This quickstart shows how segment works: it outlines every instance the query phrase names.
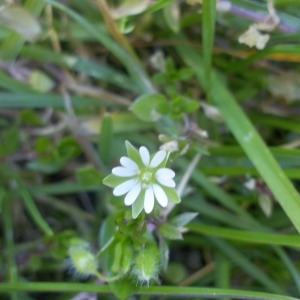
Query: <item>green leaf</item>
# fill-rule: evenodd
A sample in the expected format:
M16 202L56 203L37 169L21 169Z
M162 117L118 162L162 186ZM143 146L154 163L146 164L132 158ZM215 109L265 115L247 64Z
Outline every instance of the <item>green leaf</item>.
M67 159L78 156L81 152L81 149L78 143L73 136L66 136L60 140L57 146L57 148L58 152L62 159Z
M167 279L169 281L174 284L179 282L186 278L188 274L186 268L183 264L174 262L169 264L167 269L164 275Z
M83 167L76 170L76 175L77 179L82 187L86 187L84 188L91 187L97 185L99 185L101 182L102 177L101 175L94 167L90 166L85 166L87 167Z
M35 152L36 150L39 154L42 153L50 153L54 152L55 148L55 147L52 141L49 137L43 136L35 140L35 146L34 144Z
M31 161L26 164L26 166L29 170L34 171L40 172L46 174L52 174L56 173L62 169L65 164L65 161L63 160L50 160L46 161L42 159L38 159L38 160Z
M5 128L0 131L0 137L1 143L0 152L0 156L2 156L10 154L17 150L19 143L19 132L16 126L14 125L11 126L7 128Z
M56 259L61 260L65 259L67 251L69 248L72 240L79 240L76 233L73 231L69 230L65 230L54 235L51 241L50 254L56 258Z
M111 246L112 241L114 238L116 230L115 217L112 213L108 218L105 219L101 227L99 234L99 245L101 250L98 254L102 253L110 244Z
M133 283L128 277L121 279L121 280L109 283L109 286L111 290L117 298L123 300L127 299L130 295L138 291L136 290L138 289L135 283Z
M164 237L167 239L174 240L182 240L183 238L181 233L179 229L173 225L172 225L168 223L164 223L159 226L159 231L162 235Z
M161 112L162 112L168 107L168 103L166 97L161 94L148 94L140 97L136 99L130 108L133 113L134 113L136 117L144 121L154 122L159 120L161 117Z
M173 118L183 117L181 116L195 111L199 108L199 101L194 100L189 98L185 96L175 96L171 103L171 114Z
M162 270L166 271L165 270L167 269L169 260L169 248L167 243L165 239L163 238L162 237L159 241L159 247L160 263L162 267Z
M54 234L52 230L40 213L32 197L28 191L24 189L20 190L20 194L23 199L26 208L29 214L32 218L33 220L40 229L47 236L52 237Z
M42 126L43 124L43 122L39 114L35 111L31 109L25 109L21 111L19 115L19 118L21 122L27 125L36 126Z
M172 219L171 223L175 226L178 227L182 227L189 223L190 222L198 216L198 213L191 212L187 212L179 215Z

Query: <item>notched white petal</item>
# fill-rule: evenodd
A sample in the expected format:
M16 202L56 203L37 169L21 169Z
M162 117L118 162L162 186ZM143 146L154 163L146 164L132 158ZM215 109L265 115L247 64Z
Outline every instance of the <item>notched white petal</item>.
M154 184L152 185L155 197L160 205L163 207L166 207L168 203L168 199L166 194L162 188L158 185L156 184Z
M150 185L150 187L146 190L144 200L144 209L147 214L148 214L153 210L154 206L154 194L153 190Z
M116 167L112 169L112 174L116 175L114 176L123 177L129 177L133 176L137 174L137 171L135 170L130 169L123 167Z
M145 147L143 146L139 148L139 152L142 160L145 166L149 166L150 159L150 155L148 149Z
M132 205L135 202L141 191L141 184L137 182L134 186L127 194L124 200L125 205L128 206Z
M133 160L129 158L124 156L125 157L121 157L120 162L123 167L133 170L138 170L138 166Z
M162 168L157 171L155 176L157 177L155 178L174 178L175 176L175 172L172 170L168 168Z
M167 154L166 151L162 150L161 150L157 152L154 156L152 160L151 159L150 167L153 168L157 167L165 158Z
M166 187L175 188L176 186L176 184L174 180L169 178L158 178L157 181L162 185Z
M160 168L155 174L155 176L157 180L161 185L172 188L175 188L176 185L174 180L171 178L174 178L175 174L176 173L172 170L168 168Z
M137 179L129 179L131 180L126 180L126 181L120 184L114 188L113 193L114 196L120 196L125 194L129 191L138 183Z

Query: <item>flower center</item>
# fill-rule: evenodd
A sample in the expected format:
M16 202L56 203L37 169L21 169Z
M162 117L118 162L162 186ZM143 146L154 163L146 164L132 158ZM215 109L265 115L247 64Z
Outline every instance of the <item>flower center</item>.
M147 185L151 183L152 179L152 172L145 170L147 171L145 171L142 173L140 178L141 178L142 183Z

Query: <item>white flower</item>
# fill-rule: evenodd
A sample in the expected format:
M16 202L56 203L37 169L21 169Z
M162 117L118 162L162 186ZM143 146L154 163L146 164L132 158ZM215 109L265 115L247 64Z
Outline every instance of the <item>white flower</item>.
M238 43L243 43L249 46L250 47L255 47L260 50L264 49L270 37L269 34L262 34L259 30L257 25L256 24L252 24L245 33L240 36L238 40L240 42Z
M168 153L163 150L158 151L154 156L151 156L147 148L143 146L138 150L127 141L126 140L126 145L128 157L121 157L120 162L121 166L116 167L112 169L112 173L103 180L104 184L114 188L113 193L116 196L125 196L124 203L127 207L132 205L132 215L134 219L140 214L143 209L148 214L152 212L156 200L161 207L166 207L169 200L177 203L181 201L175 189L175 183L173 179L175 175L174 171L165 167L168 159Z

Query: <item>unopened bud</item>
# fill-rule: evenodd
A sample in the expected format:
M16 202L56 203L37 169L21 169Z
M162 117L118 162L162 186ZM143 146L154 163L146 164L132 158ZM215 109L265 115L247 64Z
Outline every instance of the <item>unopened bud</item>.
M88 276L97 274L97 262L96 257L92 253L87 250L83 248L77 247L71 247L68 252L72 263L72 266L75 270L80 276Z
M159 252L157 246L154 244L149 244L151 245L146 245L145 248L141 249L138 254L137 254L135 263L135 267L133 271L134 274L138 280L138 281L149 284L150 281L156 279L158 275L159 269Z
M120 267L121 267L121 271L125 274L129 271L132 264L133 256L133 248L130 242L131 241L127 241L123 243L123 251Z

